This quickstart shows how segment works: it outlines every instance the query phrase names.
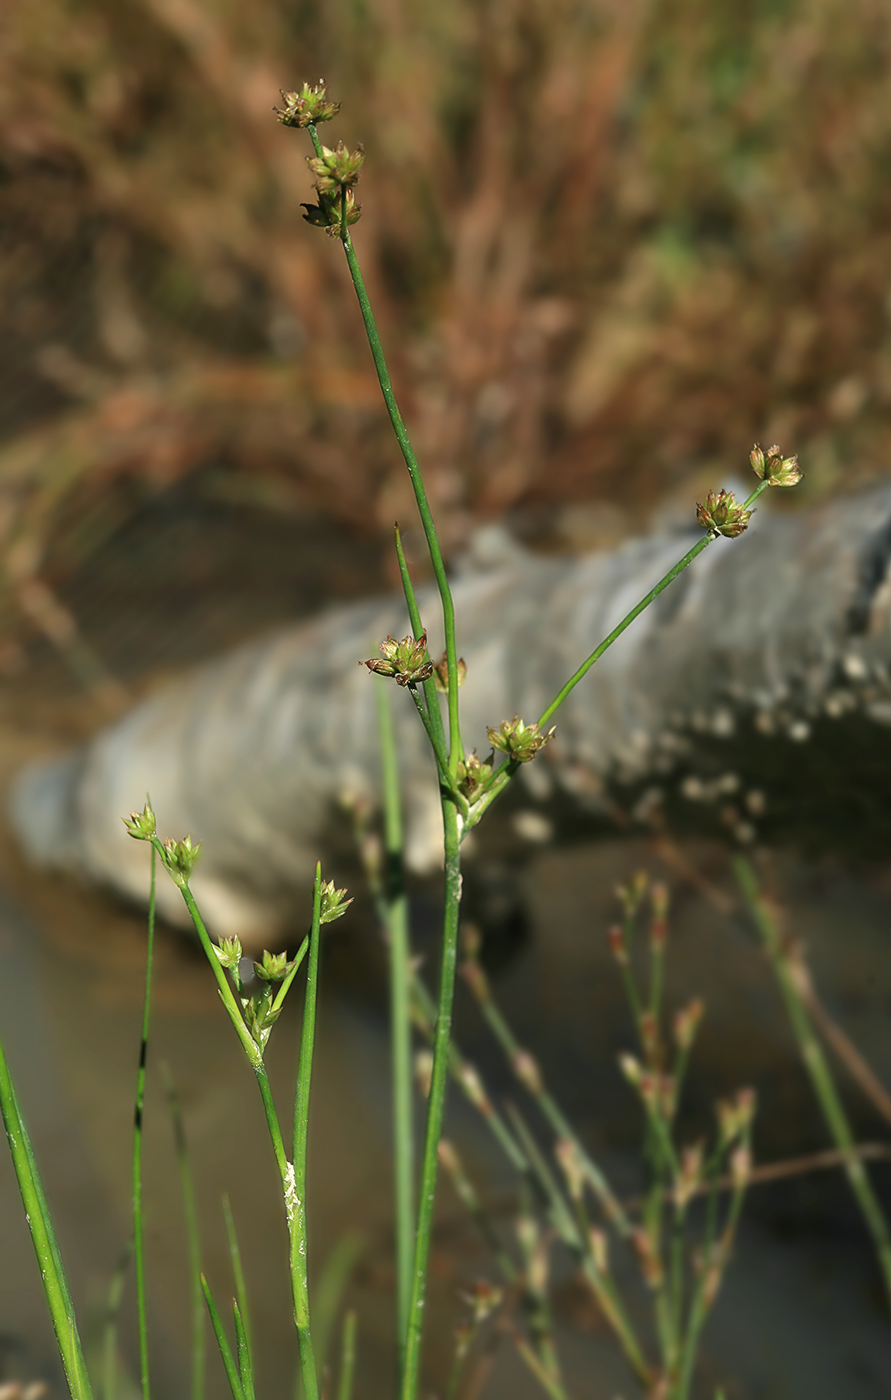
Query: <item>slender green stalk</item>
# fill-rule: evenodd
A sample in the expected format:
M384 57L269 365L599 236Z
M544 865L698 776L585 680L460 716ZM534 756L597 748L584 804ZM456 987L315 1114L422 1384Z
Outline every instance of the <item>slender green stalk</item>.
M92 1392L77 1327L75 1314L48 1206L30 1141L23 1120L1 1040L0 1042L0 1104L13 1164L40 1271L46 1299L72 1400L92 1400Z
M201 1285L201 1249L195 1193L180 1102L172 1077L167 1066L163 1064L162 1071L174 1135L175 1149L180 1177L189 1261L191 1328L191 1400L200 1400L204 1393L205 1363L205 1332L203 1291Z
M563 686L538 719L538 726L543 729L567 697L593 666L634 621L718 536L716 532L710 532L702 537L625 616L589 656ZM508 761L497 770L484 793L474 804L473 810L465 825L464 835L475 826L517 772L520 765L514 761ZM769 483L765 480L760 482L744 504L744 508L748 509Z
M304 1195L306 1134L312 1051L312 1035L306 1023L314 1030L320 915L321 870L317 866L314 897L313 926L309 941L310 961L300 1066L295 1107L294 1138L295 1151L301 1154L301 1188L297 1189L297 1168L288 1159L261 1049L251 1035L187 882L176 880L198 936L216 978L221 998L256 1077L275 1159L281 1179L289 1234L289 1252L294 1322L297 1332L305 1400L318 1400L318 1385L309 1326L309 1306L306 1266L306 1224ZM156 835L151 840L164 860L166 852ZM309 1054L304 1054L309 1033ZM280 1004L281 992L275 1003Z
M777 924L760 891L754 870L746 859L740 856L733 860L736 876L776 976L803 1061L828 1128L838 1148L845 1153L845 1169L850 1186L871 1236L888 1294L891 1302L891 1231L862 1160L855 1153L856 1143L827 1059L814 1033L810 1019L797 987Z
M245 1324L237 1299L233 1303L233 1314L236 1338L236 1350L239 1374L246 1400L255 1400L252 1357Z
M111 1281L106 1302L103 1332L103 1369L102 1390L103 1400L117 1400L118 1393L117 1380L117 1322L125 1283L133 1248L131 1238L122 1254Z
M570 693L592 667L629 626L718 536L716 532L710 532L702 537L626 615L590 655L564 685L539 718L539 726L543 728ZM766 479L761 481L745 502L744 508L748 509L770 483Z
M457 811L448 798L443 800L445 874L445 901L438 1012L434 1033L434 1054L428 1105L408 1327L405 1352L405 1367L401 1392L402 1400L414 1400L418 1393L423 1315L438 1163L437 1150L441 1134L449 1060L449 1050L457 955L457 944L460 892L460 843Z
M410 991L411 978L408 907L403 868L404 837L396 747L387 687L381 682L375 686L381 754L386 860L386 916L389 946L394 1159L394 1202L396 1245L397 1301L396 1311L398 1374L402 1380L411 1290L412 1265L414 1250L414 1168Z
M443 559L421 472L396 400L374 317L348 227L344 226L341 231L341 238L365 328L380 386L391 424L409 473L441 600L444 626L449 683L448 694L450 770L454 778L459 760L463 757L458 714L457 656L454 606ZM309 130L318 154L318 137L313 125Z
M357 1231L350 1230L340 1237L325 1259L314 1288L313 1307L313 1338L315 1354L320 1368L324 1368L328 1363L330 1344L341 1303L354 1266L365 1246L364 1237Z
M356 1310L350 1310L344 1318L342 1342L340 1374L337 1400L351 1400L352 1396L356 1346Z
M201 1274L201 1282L208 1311L233 1400L248 1400L222 1322L218 1309L205 1276Z
M137 1073L132 1160L133 1235L141 1382L143 1400L150 1400L150 1384L144 1238L142 1167L142 1144L146 1070L150 1016L155 917L156 867L156 852L153 846L151 851L147 946L142 1029Z
M240 1249L230 1201L228 1195L224 1193L222 1202L230 1260L235 1287L240 1319L245 1336L245 1344L249 1355L253 1355L252 1331L249 1302Z
M305 1400L318 1400L318 1381L310 1325L307 1265L306 1222L306 1166L311 1082L320 962L321 896L321 864L317 863L315 875L307 978L293 1124L293 1165L290 1169L290 1181L286 1183L285 1199L290 1235L290 1262L301 1369Z

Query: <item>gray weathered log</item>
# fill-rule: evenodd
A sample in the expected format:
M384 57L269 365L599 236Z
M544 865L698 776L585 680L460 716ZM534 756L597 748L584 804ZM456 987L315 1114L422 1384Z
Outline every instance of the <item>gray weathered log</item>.
M603 658L558 713L555 743L522 772L517 830L531 839L546 832L548 811L574 804L603 815L619 792L640 817L721 820L740 839L751 839L761 821L768 832L837 835L876 845L887 826L891 745L891 488L881 488L803 514L761 512L742 539L715 542ZM150 793L163 834L191 834L205 844L193 885L213 928L256 945L287 924L295 890L305 888L342 795L375 799L378 761L372 677L356 662L375 653L376 640L408 631L402 599L390 598L341 608L237 650L184 676L67 758L24 770L12 792L12 819L28 855L37 865L71 869L143 901L146 887L145 848L127 839L120 819ZM464 743L487 753L486 726L516 713L534 719L579 662L689 546L691 537L662 534L632 541L616 551L579 559L534 557L516 548L489 568L472 562L454 582L459 648L469 665L462 694ZM433 766L409 696L394 688L410 825L409 864L419 872L435 867L439 845L438 795ZM441 645L437 601L429 591L420 599L433 650ZM161 882L161 908L178 917L178 894Z

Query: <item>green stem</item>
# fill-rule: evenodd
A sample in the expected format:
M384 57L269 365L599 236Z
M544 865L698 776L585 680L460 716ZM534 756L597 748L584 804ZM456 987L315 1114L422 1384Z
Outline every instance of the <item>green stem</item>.
M103 1331L103 1371L102 1388L103 1400L116 1400L118 1392L117 1379L117 1340L118 1318L126 1276L128 1271L133 1248L131 1239L124 1251L112 1278L106 1302Z
M187 883L177 881L198 936L216 978L221 998L256 1077L283 1191L289 1234L293 1311L297 1331L305 1400L318 1400L318 1384L309 1329L309 1310L306 1263L305 1201L301 1190L297 1189L297 1169L288 1160L262 1053L248 1030L228 979L216 953L193 895ZM315 989L318 973L318 933L320 917L321 871L317 866L314 899L313 929L310 939L310 963L301 1055L301 1077L306 1076L305 1092L298 1083L294 1130L295 1155L302 1143L302 1174L305 1179L305 1147L311 1050L311 1034L308 1059L303 1058L307 1035L307 1015L314 1029ZM165 854L163 846L155 835L151 840L163 859ZM310 1005L310 980L314 983Z
M291 1247L290 1256L295 1315L305 1400L318 1400L318 1383L310 1327L307 1264L306 1217L306 1165L310 1096L319 975L321 912L321 865L317 863L314 883L313 912L297 1086L295 1098L293 1144L293 1166L290 1170L290 1181L285 1181L285 1199Z
M248 1296L241 1254L231 1205L228 1195L224 1194L222 1198L222 1205L236 1296L248 1354L253 1356L253 1340Z
M755 872L745 858L739 856L733 861L736 876L775 973L804 1064L828 1128L837 1146L845 1155L845 1169L849 1183L872 1239L890 1301L891 1297L891 1232L864 1165L855 1152L855 1140L828 1062L815 1035L806 1009L797 988L784 947L780 931L760 892Z
M150 890L143 1016L136 1089L132 1160L133 1231L141 1384L143 1400L150 1400L150 1388L143 1218L142 1161L142 1140L146 1069L150 1015L155 916L156 873L157 853L152 846L150 865Z
M538 726L543 729L568 696L593 666L641 613L718 537L717 532L710 532L700 539L626 615L581 665L560 690L538 719ZM464 835L474 827L520 768L518 763L509 761L498 769L485 792L474 805L471 815L465 825ZM762 480L744 504L744 508L748 509L769 483Z
M237 1365L228 1342L219 1312L206 1278L202 1273L201 1283L211 1323L229 1385L233 1400L247 1400Z
M396 401L378 332L349 230L344 226L341 237L382 393L392 427L408 470L426 539L442 605L448 673L449 765L453 777L456 773L459 760L463 757L458 714L457 657L454 606L443 559L421 472ZM317 140L314 127L309 127L310 133Z
M434 1035L434 1048L420 1189L411 1296L405 1352L405 1367L401 1392L402 1400L415 1400L419 1387L422 1328L438 1162L438 1146L441 1134L449 1063L449 1050L457 955L457 942L460 896L460 844L457 812L451 800L443 798L445 877L445 898L439 1003Z
M23 1120L3 1048L0 1041L0 1104L11 1155L24 1209L40 1271L47 1304L72 1400L92 1400L92 1392L81 1345L72 1301L49 1211L32 1148Z
M411 969L407 896L404 883L403 859L404 837L395 739L387 687L384 683L375 684L381 750L386 862L385 918L389 937L394 1163L397 1287L397 1346L400 1384L404 1369L404 1352L411 1294L414 1224L414 1172L410 995Z
M338 1392L338 1400L351 1400L352 1395L356 1345L356 1310L349 1310L344 1319L341 1355L341 1362Z

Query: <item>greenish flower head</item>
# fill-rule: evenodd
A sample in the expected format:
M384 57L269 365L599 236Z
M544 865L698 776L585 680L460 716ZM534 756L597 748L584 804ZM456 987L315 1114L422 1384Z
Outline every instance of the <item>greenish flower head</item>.
M307 157L307 163L316 178L315 188L319 194L329 193L341 186L354 186L358 181L365 158L363 145L358 144L354 152L350 152L341 139L334 149L321 145L321 156Z
M346 898L347 892L346 888L336 889L333 880L321 883L320 923L324 924L332 922L345 914L349 906L353 902L352 898Z
M311 87L308 83L304 82L300 91L281 92L284 108L273 108L282 124L291 127L303 128L333 119L340 110L340 104L328 101L325 82L321 78L316 85Z
M505 753L512 760L518 762L529 762L553 736L556 731L554 727L542 734L536 721L528 725L516 715L510 720L504 720L497 729L489 726L487 730L490 743L493 749Z
M156 821L154 812L147 797L142 813L131 812L130 817L123 819L128 834L136 840L150 840L156 833Z
M697 518L701 526L713 534L731 538L737 537L747 528L753 512L737 502L733 493L722 488L719 492L710 492L703 503L697 504Z
M179 842L169 838L164 844L164 858L167 869L176 884L184 890L188 885L191 872L200 853L200 843L193 844L189 834Z
M213 950L221 965L226 969L233 972L237 972L238 966L243 954L242 946L239 939L235 936L224 938L219 945L213 945Z
M427 634L425 630L418 639L408 636L399 641L390 636L378 645L383 659L372 659L358 664L365 664L371 672L393 678L400 687L413 686L429 678L433 673L434 667L427 657Z
M757 443L750 454L750 462L759 479L766 480L770 486L790 487L799 483L803 476L796 455L783 459L779 445L773 445L764 452Z
M457 780L459 791L472 803L487 784L492 774L492 765L490 760L483 761L474 753L466 754L463 759L459 760L457 772Z
M291 968L286 953L281 952L274 954L264 949L261 962L254 962L254 969L257 977L264 981L275 983L283 981Z

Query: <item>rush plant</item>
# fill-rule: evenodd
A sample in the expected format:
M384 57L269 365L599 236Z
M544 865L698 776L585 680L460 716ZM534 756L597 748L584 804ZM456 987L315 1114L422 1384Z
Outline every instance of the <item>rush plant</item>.
M449 579L420 468L397 403L352 235L361 213L356 190L366 161L363 147L325 146L317 130L340 112L322 82L283 94L278 120L308 136L316 200L304 206L307 223L324 231L343 250L393 432L409 474L438 592L445 640L445 655L433 657L397 526L395 544L407 611L408 635L380 641L378 657L364 661L378 689L384 762L384 853L368 862L389 944L391 973L396 1243L396 1339L398 1400L418 1400L429 1259L439 1166L443 1165L485 1230L485 1216L452 1146L442 1141L443 1116L450 1077L479 1108L525 1184L517 1265L490 1230L493 1252L504 1273L504 1295L476 1296L450 1394L457 1394L461 1360L476 1328L509 1297L518 1302L528 1324L516 1344L546 1393L563 1400L565 1393L550 1333L546 1283L547 1239L552 1233L571 1250L643 1391L656 1400L688 1400L700 1331L724 1271L749 1171L750 1097L724 1105L714 1147L677 1148L671 1130L677 1095L695 1030L695 1006L682 1011L668 1034L660 1010L665 896L654 891L649 991L644 999L630 972L628 947L643 889L625 892L626 924L612 937L615 956L625 979L640 1045L640 1057L626 1057L622 1067L644 1110L650 1185L641 1217L634 1220L577 1138L530 1058L514 1040L491 996L470 935L465 941L464 974L517 1076L555 1132L562 1184L546 1164L520 1114L504 1120L452 1039L452 1014L459 955L462 843L520 771L551 739L560 705L629 626L715 539L744 533L756 500L769 486L789 487L801 479L798 463L775 446L750 454L758 484L743 503L726 490L710 493L696 511L704 534L593 649L538 716L492 716L489 754L481 759L462 743L459 690L466 676ZM157 861L179 888L261 1097L285 1208L293 1314L304 1400L316 1400L323 1391L311 1320L308 1271L306 1158L322 926L342 915L350 901L316 867L310 929L295 956L265 953L248 980L238 939L214 942L189 887L198 848L189 838L161 840L148 802L126 822L131 837L148 843L152 854L152 912ZM392 731L386 681L407 693L430 742L440 791L443 839L443 910L438 989L431 997L412 962L401 863L403 836L398 787L398 736ZM1 1048L0 1101L71 1394L77 1400L92 1396L70 1296L40 1181ZM306 963L301 1051L290 1136L286 1137L265 1069L265 1051L288 992ZM610 1270L606 1230L635 1254L655 1297L659 1360L647 1359ZM201 1284L233 1400L255 1400L250 1327L243 1284L233 1307L234 1345L203 1275ZM688 1204L703 1189L713 1202L698 1272L687 1277L681 1245ZM150 1395L140 1217L141 1171L138 1129L133 1162L142 1395ZM413 1160L413 1023L431 1043L424 1067L426 1114L419 1171ZM338 1395L349 1400L354 1370L355 1319L347 1318ZM724 1170L730 1175L731 1207L719 1229L716 1185ZM149 976L140 1063L144 1064L149 1018ZM238 1249L230 1223L233 1269L239 1280ZM202 1367L196 1365L194 1385L200 1395Z

